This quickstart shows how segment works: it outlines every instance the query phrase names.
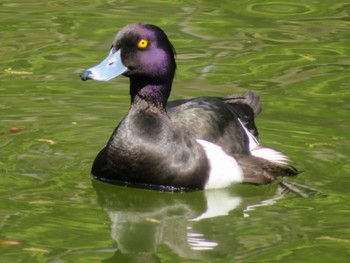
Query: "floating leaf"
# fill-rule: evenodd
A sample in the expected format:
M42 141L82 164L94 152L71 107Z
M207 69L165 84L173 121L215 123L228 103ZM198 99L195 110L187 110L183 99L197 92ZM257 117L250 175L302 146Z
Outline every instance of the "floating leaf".
M157 219L153 218L145 218L145 221L153 223L157 223L157 224L161 223L161 221Z
M308 144L308 147L312 148L319 147L330 147L334 146L333 144L325 142L315 142L317 143L312 143Z
M9 67L10 68L5 69L4 71L7 73L17 75L28 75L33 74L33 72L25 71L19 71L13 70L13 69Z
M318 237L317 239L322 240L333 241L335 242L348 243L350 242L350 240L346 239L339 238L335 237L327 236L320 236L322 237Z
M316 60L316 58L310 55L300 54L298 55L303 58L304 58L304 59L312 62Z
M50 145L54 145L56 142L50 139L36 139L36 141L40 142L44 142L49 144Z

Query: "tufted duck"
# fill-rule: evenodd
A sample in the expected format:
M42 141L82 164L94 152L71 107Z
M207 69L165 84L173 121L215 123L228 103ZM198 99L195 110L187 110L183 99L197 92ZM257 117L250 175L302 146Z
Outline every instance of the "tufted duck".
M261 110L260 98L250 91L243 96L232 96L227 98L203 97L167 102L171 89L176 66L174 49L163 30L151 24L134 23L125 27L117 33L108 56L99 64L81 73L81 80L107 81L119 75L123 75L129 78L131 103L128 113L118 125L107 144L98 154L92 166L92 174L95 179L117 184L168 191L179 191L220 188L236 183L266 184L273 181L279 176L294 176L299 172L290 163L289 158L282 153L271 148L259 145L257 128L254 123L254 118Z

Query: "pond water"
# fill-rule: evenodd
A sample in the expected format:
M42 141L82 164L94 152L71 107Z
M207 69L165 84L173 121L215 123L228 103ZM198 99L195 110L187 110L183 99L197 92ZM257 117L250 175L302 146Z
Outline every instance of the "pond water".
M347 0L261 1L117 1L4 1L0 3L0 27L2 34L0 51L0 262L281 262L346 262L350 256L350 165L348 160L350 152L350 91L350 4ZM140 21L152 23L164 28L177 50L178 69L171 99L176 99L202 95L219 96L255 91L263 99L263 111L257 120L261 143L283 150L303 173L291 181L315 188L327 195L304 198L294 194L278 195L278 183L262 187L243 185L215 191L183 193L165 193L120 187L92 181L90 174L91 163L129 107L128 80L122 77L107 83L81 82L78 73L104 59L116 31L127 24Z

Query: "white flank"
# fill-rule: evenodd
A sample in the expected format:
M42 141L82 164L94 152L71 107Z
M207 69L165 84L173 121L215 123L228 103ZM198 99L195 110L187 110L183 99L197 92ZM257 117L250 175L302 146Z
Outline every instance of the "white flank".
M268 147L260 146L258 141L248 130L240 120L241 119L238 119L249 139L249 147L250 151L253 156L265 159L274 163L278 165L288 165L289 161L290 161L288 157L282 153L278 151Z
M197 142L202 145L206 153L206 155L209 161L210 167L210 172L208 181L205 187L207 189L212 189L223 188L228 186L234 183L241 183L243 180L243 174L242 170L236 160L231 156L225 153L221 147L205 140L197 139Z

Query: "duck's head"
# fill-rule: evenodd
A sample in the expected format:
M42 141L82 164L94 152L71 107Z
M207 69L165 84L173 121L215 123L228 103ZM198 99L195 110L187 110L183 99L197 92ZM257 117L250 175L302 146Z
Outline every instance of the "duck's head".
M98 81L107 81L119 75L123 75L133 79L150 82L155 84L165 82L172 82L176 68L175 57L175 51L163 30L156 26L148 24L137 23L126 26L117 33L108 56L99 64L81 73L81 79L85 81L90 79Z

